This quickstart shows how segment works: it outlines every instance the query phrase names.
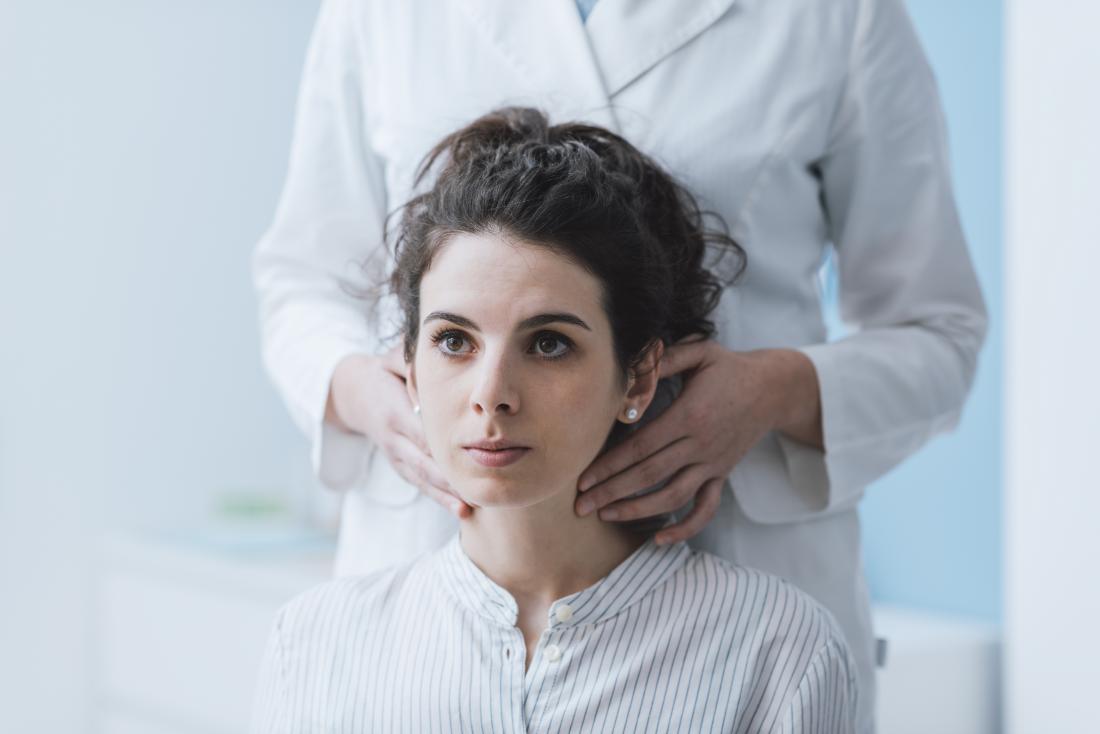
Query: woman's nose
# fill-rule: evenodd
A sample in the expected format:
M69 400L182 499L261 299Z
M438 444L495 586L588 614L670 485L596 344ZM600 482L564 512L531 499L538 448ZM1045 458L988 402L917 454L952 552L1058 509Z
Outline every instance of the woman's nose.
M479 367L477 383L471 395L471 406L475 412L489 415L502 414L514 414L520 407L519 393L515 384L513 369L504 355L486 355Z

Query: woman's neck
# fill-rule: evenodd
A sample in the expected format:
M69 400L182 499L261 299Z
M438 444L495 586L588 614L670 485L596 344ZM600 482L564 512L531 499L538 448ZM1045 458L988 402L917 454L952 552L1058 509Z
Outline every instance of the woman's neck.
M460 539L463 550L486 575L515 598L523 616L525 607L545 608L558 599L586 588L607 575L645 542L645 537L630 533L621 527L603 521L594 513L582 518L574 513L575 492L563 491L536 505L520 508L478 507L469 518L461 520Z

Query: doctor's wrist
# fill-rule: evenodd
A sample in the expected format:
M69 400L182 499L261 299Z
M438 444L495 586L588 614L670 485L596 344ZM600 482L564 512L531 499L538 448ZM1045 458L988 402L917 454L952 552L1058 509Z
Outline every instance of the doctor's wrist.
M815 367L810 359L800 351L792 349L768 349L759 351L769 363L769 373L774 381L770 393L776 397L774 429L797 441L819 449L824 449L820 393L820 388Z
M367 377L374 366L373 362L378 358L365 354L350 354L340 360L333 372L325 409L325 421L348 433L365 434L365 416L361 413L366 402L363 393Z

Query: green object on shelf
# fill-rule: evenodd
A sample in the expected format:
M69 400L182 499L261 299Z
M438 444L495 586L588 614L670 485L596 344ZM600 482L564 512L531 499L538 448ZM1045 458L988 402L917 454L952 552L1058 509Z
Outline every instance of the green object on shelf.
M236 490L219 493L216 497L214 510L215 515L222 518L245 519L267 519L290 516L291 508L283 492L257 490L253 491Z

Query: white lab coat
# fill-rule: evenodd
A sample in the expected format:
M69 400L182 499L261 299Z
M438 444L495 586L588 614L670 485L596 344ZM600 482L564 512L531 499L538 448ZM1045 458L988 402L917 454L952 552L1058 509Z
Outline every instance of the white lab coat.
M749 258L745 279L725 293L715 315L718 342L736 351L776 346L801 349L816 365L822 400L825 452L770 434L733 469L719 514L692 545L790 579L824 603L840 621L861 669L862 731L869 731L873 704L873 637L861 561L857 504L866 486L958 420L986 331L987 315L953 203L944 125L935 81L900 0L600 0L584 25L572 0L324 0L305 65L288 175L273 223L256 247L253 272L260 299L264 363L298 425L312 437L314 467L326 485L346 492L337 572L367 571L436 547L455 531L456 520L401 479L366 440L322 423L327 392L334 365L348 353L383 351L398 322L369 325L363 303L345 290L365 285L355 264L380 244L385 214L408 199L414 166L437 139L497 105L541 105L555 121L582 119L614 129L665 165L727 223ZM827 344L817 274L830 241L836 247L841 315L857 333Z

